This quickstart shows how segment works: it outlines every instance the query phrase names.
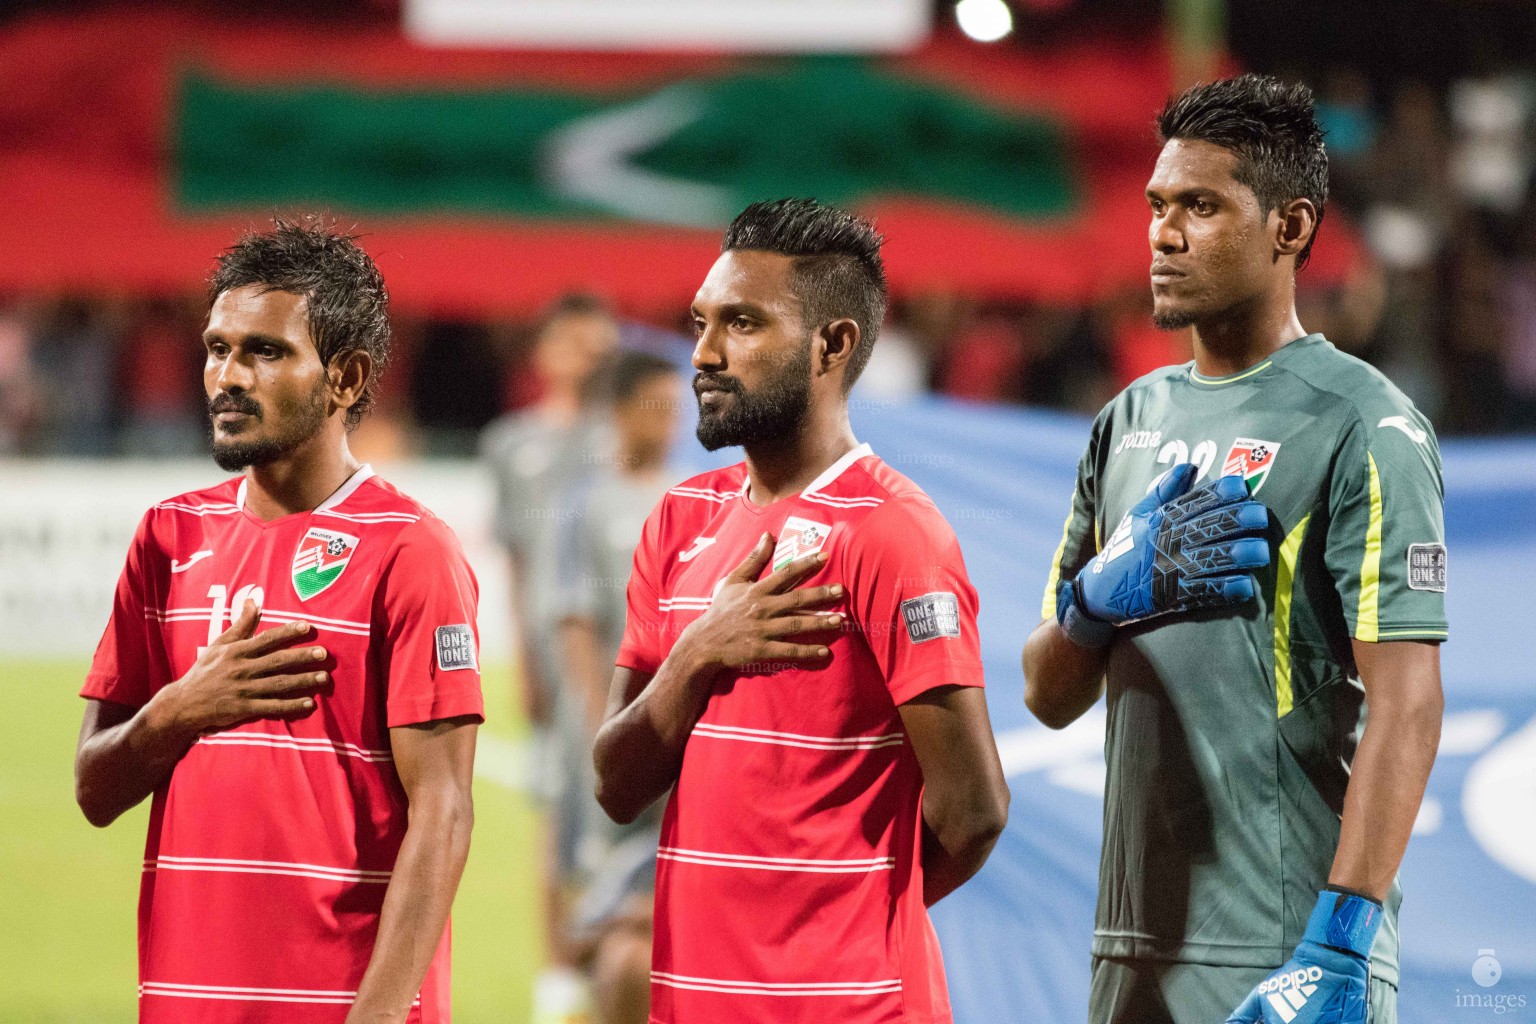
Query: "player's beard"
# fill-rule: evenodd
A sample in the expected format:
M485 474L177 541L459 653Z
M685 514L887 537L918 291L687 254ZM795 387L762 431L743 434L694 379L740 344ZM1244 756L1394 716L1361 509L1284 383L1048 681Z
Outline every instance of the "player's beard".
M777 373L767 379L754 391L748 392L737 377L701 372L695 376L695 389L706 383L732 395L723 408L711 411L700 406L696 436L703 447L710 452L726 446L744 446L791 437L800 430L809 409L811 376L811 340L810 336Z
M1165 331L1171 331L1180 330L1194 325L1199 319L1195 311L1187 308L1182 309L1175 309L1160 313L1155 311L1152 318L1155 326L1159 329Z
M266 422L267 417L260 404L247 396L224 394L209 402L210 424L212 430L212 453L215 463L224 471L235 472L250 466L264 466L287 456L316 435L324 425L328 414L327 407L328 382L323 374L309 395L294 402L279 402L274 409L277 414L274 422L282 428L277 433L263 437L220 436L212 421L216 407L248 413L253 419L247 430Z

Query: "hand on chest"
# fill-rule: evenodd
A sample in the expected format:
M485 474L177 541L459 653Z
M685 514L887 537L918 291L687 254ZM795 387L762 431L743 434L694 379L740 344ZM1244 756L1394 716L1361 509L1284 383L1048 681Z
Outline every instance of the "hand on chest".
M774 537L774 550L763 576L779 570L794 560L821 551L829 556L825 567L802 586L832 582L850 583L827 575L841 563L838 550L846 524L832 522L832 517L787 513L759 516L738 512L734 515L723 512L696 530L685 530L679 549L667 559L662 610L687 614L685 620L705 610L728 575L745 560L765 531Z

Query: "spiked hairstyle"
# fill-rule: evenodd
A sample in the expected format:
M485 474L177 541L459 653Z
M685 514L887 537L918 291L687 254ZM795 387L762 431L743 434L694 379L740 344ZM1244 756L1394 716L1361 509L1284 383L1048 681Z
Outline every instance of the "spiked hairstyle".
M1311 201L1317 212L1317 226L1297 260L1297 270L1306 264L1322 220L1328 192L1328 160L1324 146L1324 133L1316 120L1312 93L1305 84L1287 84L1268 76L1248 74L1193 87L1168 102L1156 121L1163 142L1176 139L1208 142L1230 150L1238 156L1234 177L1253 191L1264 214L1300 197Z
M808 331L840 318L853 319L860 327L860 342L854 349L843 384L846 394L867 364L883 320L888 295L880 250L884 240L869 221L812 199L788 198L752 204L744 209L727 228L721 252L740 250L766 251L793 257L790 285L801 303L802 317Z

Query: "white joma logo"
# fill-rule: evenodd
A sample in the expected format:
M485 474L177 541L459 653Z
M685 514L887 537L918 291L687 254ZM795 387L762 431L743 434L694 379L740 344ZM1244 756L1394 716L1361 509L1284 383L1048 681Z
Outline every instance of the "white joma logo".
M689 562L709 546L715 543L716 539L711 537L698 536L690 548L677 554L680 562Z
M1378 428L1390 427L1398 429L1417 444L1422 444L1427 440L1428 434L1421 429L1414 427L1406 417L1401 415L1396 415L1383 418L1378 424Z
M179 562L174 559L172 560L171 569L171 573L180 573L185 571L198 562L213 555L213 550L200 550L189 556L185 562Z

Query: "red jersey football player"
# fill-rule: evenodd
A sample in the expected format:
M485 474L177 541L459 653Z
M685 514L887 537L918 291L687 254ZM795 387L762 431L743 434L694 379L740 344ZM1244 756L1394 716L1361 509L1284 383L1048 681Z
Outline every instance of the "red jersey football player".
M658 855L650 1019L664 1023L947 1022L951 1019L940 951L925 910L979 870L1006 821L1008 796L987 716L976 626L977 601L952 530L927 495L855 439L848 419L848 391L868 360L886 305L880 238L866 221L806 199L750 205L733 223L692 307L700 442L709 450L741 444L747 460L673 487L647 520L628 588L628 619L605 722L595 744L599 799L610 815L624 822L671 789Z
M476 728L482 717L475 618L478 587L449 528L351 457L346 434L366 409L388 352L387 297L379 271L357 245L318 222L277 222L272 232L247 236L221 256L212 280L204 375L217 465L244 475L151 507L138 529L82 696L88 699L76 760L77 798L89 821L101 827L152 795L139 913L139 1018L145 1022L330 1024L449 1021L448 914L466 857L472 824L471 781Z

